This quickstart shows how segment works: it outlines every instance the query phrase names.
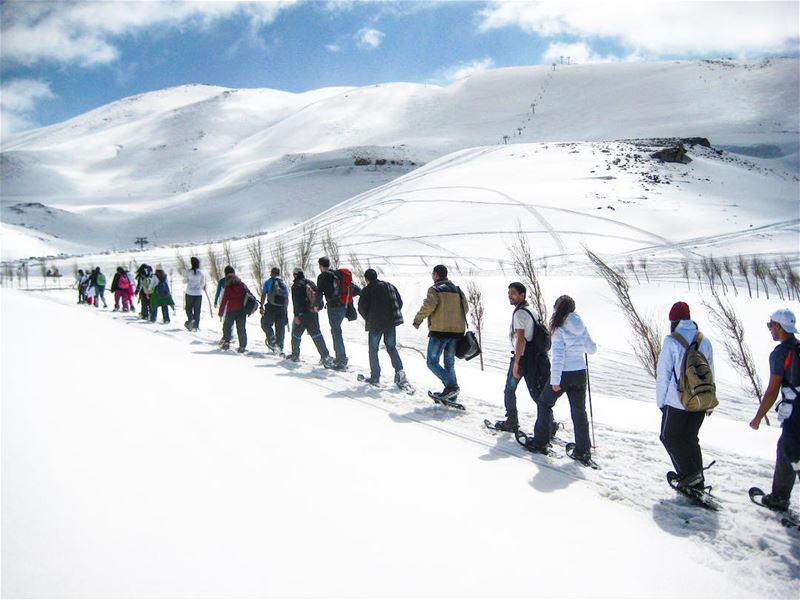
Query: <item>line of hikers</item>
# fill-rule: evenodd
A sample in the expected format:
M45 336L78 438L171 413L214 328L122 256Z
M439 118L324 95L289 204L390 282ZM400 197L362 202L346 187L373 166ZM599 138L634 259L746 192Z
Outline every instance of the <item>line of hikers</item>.
M314 283L299 269L294 270L291 288L282 280L280 270L273 267L257 299L229 265L217 284L214 302L224 326L220 347L229 348L235 323L241 353L247 348L246 318L259 309L268 349L283 356L286 328L291 328L291 351L286 359L299 362L302 335L308 332L326 369L346 370L348 359L342 333L342 322L362 316L367 333L370 374L365 383L379 385L381 373L378 351L382 340L390 358L398 387L408 384L396 343L396 328L403 323L403 301L395 285L379 279L375 269L366 269L363 290L353 280L351 270L332 267L328 257L318 259L320 273ZM508 285L508 300L513 309L509 331L510 356L504 391L505 420L495 422L495 429L516 433L520 430L515 390L523 379L538 409L533 431L524 444L530 451L546 453L557 427L553 421L553 408L560 396L567 394L575 436L573 458L585 463L591 460L592 443L586 409L588 377L588 355L598 350L571 297L562 294L556 301L547 327L528 305L526 287L517 281ZM670 334L664 338L656 369L656 404L661 412L660 438L674 467L675 486L689 491L705 489L704 468L698 430L717 405L712 344L692 319L689 305L679 300L669 310ZM755 430L781 395L777 413L782 425L771 492L763 497L763 504L776 510L787 510L795 479L800 476L800 409L792 410L800 385L800 351L795 316L788 308L773 312L767 326L777 345L770 356L770 380L751 426ZM458 346L468 332L469 302L461 289L448 279L447 267L437 264L430 273L433 282L412 322L415 329L428 320L427 368L442 382L443 390L429 394L436 400L454 402L460 391L454 365ZM165 323L169 321L167 306L175 307L163 269L140 265L134 281L144 318L155 322L157 306L162 306ZM191 257L191 268L184 273L186 328L197 332L206 284L198 258ZM326 309L335 353L331 356L320 328L319 312ZM126 288L118 282L130 275L120 266L111 290L124 301ZM95 297L103 298L99 268L94 270ZM289 322L289 297L292 301L293 319Z

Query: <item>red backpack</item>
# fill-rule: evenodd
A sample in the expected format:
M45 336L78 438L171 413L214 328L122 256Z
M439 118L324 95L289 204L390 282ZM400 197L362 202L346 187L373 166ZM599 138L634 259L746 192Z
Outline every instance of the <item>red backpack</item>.
M124 272L123 274L120 274L117 285L120 290L128 290L130 287L130 282L127 276Z
M340 304L345 306L352 301L352 273L349 269L343 268L333 270L334 280L334 292L338 299Z

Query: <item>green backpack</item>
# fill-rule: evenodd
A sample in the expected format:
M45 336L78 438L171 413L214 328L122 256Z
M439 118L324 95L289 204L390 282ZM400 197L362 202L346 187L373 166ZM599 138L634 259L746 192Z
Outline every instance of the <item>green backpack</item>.
M682 405L690 412L698 412L710 410L717 406L716 389L713 373L706 357L699 349L699 345L703 338L703 334L699 331L691 344L682 336L675 332L669 334L684 347L685 351L682 363L680 379L673 371Z

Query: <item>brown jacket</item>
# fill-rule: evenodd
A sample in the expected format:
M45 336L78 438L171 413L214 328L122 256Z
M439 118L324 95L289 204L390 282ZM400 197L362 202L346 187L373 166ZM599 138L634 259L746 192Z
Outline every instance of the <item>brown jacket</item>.
M429 288L424 302L414 319L414 324L418 325L427 318L430 332L463 334L465 330L465 317L469 309L468 301L461 291L451 281L444 279L437 282Z

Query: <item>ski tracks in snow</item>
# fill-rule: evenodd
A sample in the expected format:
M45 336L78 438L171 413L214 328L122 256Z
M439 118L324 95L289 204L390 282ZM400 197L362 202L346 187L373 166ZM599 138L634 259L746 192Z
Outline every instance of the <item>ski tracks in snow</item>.
M234 356L239 360L253 360L255 365L286 369L288 375L301 377L307 382L324 390L329 397L346 399L383 411L398 424L414 423L475 444L486 451L479 458L486 461L510 459L525 460L537 467L529 483L534 489L550 492L560 489L551 476L545 484L539 476L542 472L556 473L564 488L582 481L608 500L651 515L658 526L671 535L695 538L724 564L729 565L731 575L749 587L757 580L761 594L774 597L794 597L800 577L800 532L788 530L781 525L777 516L753 505L746 494L749 485L763 484L772 478L772 462L713 449L704 449L704 462L717 461L705 478L724 507L716 513L696 506L669 488L665 478L669 463L656 434L595 423L596 442L595 458L602 468L599 472L586 468L565 456L563 444L573 439L571 422L565 422L554 443L555 457L533 455L525 450L507 433L492 434L483 426L483 419L498 419L502 409L496 404L477 397L462 394L459 399L467 408L466 413L431 403L420 389L413 397L393 387L379 389L355 381L355 373L369 368L353 362L347 372L336 372L306 362L292 363L270 353L255 350L239 356L235 351L221 351L216 348L218 340L209 330L191 334L178 327L148 324L130 314L110 313L113 318L193 346L203 345L207 352ZM531 427L534 415L521 409L520 418L526 430ZM528 405L522 391L521 406Z

